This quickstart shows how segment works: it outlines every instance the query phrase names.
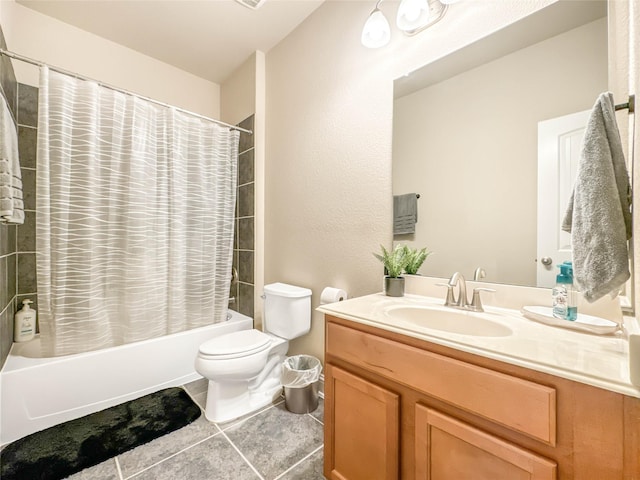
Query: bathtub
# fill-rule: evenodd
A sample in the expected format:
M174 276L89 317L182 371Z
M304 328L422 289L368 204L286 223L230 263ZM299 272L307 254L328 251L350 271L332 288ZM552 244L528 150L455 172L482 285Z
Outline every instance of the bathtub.
M0 444L5 444L42 429L104 409L167 387L179 386L202 377L193 368L199 345L208 339L227 333L252 328L252 319L239 313L230 311L229 321L140 342L84 353L52 358L38 357L40 347L38 338L26 343L14 343L0 375Z

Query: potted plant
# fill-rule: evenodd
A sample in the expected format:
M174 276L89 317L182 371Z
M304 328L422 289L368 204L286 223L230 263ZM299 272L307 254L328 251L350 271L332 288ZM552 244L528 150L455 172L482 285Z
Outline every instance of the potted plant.
M419 269L426 259L432 252L427 251L426 247L421 249L422 250L407 248L408 251L407 254L408 257L407 264L404 270L406 274L417 274Z
M406 267L408 260L408 247L401 245L397 245L393 250L389 251L381 245L382 255L374 253L374 256L382 262L385 268L385 280L384 289L387 296L400 297L404 295L404 279L401 275Z

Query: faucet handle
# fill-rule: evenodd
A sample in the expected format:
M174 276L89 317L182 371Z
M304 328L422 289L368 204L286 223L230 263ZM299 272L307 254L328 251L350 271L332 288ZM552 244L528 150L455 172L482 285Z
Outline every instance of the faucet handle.
M480 293L481 291L490 292L495 292L495 289L481 287L477 287L473 289L472 303L469 305L469 309L476 312L482 312L484 311L481 300Z
M435 285L440 286L447 287L447 293L444 306L454 306L455 304L453 289L454 286L449 284L450 283L438 283Z

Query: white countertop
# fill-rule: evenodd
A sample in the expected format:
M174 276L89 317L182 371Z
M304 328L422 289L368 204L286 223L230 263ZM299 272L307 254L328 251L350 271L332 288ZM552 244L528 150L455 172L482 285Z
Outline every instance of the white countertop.
M486 305L484 315L443 307L443 299L420 295L407 294L403 297L391 297L378 293L318 307L318 311L363 324L402 334L466 352L576 381L634 397L640 398L640 387L631 384L629 369L629 343L626 337L619 335L597 335L552 327L524 318L518 310ZM467 321L472 322L474 315L481 315L492 321L509 327L514 334L498 337L465 335L432 329L401 321L388 313L390 307L425 306L446 311L454 311L469 317Z

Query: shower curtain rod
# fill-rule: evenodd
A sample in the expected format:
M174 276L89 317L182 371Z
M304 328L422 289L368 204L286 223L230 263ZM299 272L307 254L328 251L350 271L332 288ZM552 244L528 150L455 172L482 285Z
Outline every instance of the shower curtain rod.
M164 107L172 108L183 113L221 125L229 128L233 130L237 130L245 133L252 134L252 131L236 126L184 109L126 90L102 82L88 77L53 66L49 65L45 63L4 49L0 49L0 55L4 55L11 58L40 67L46 66L52 70L81 80L94 82L103 87L128 95L139 98Z

